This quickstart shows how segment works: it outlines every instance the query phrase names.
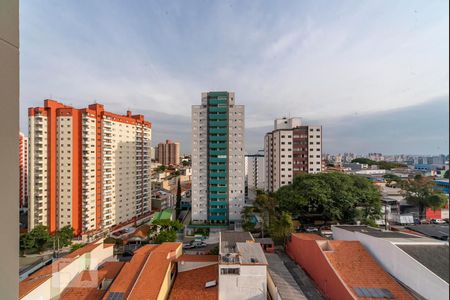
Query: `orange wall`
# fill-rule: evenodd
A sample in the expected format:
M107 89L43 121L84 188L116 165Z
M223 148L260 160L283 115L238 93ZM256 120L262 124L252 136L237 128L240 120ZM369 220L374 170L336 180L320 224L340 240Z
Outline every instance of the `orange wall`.
M318 244L316 240L302 240L292 235L291 241L287 243L286 251L289 256L307 272L309 276L313 279L323 295L328 299L345 300L350 300L355 298L340 279L333 268L331 266Z

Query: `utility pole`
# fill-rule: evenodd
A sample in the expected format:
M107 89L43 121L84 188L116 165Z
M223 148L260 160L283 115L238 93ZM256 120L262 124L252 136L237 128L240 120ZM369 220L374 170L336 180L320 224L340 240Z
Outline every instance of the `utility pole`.
M385 218L384 222L385 220L385 230L388 230L387 219L387 203L388 202L384 201L385 210L384 212Z

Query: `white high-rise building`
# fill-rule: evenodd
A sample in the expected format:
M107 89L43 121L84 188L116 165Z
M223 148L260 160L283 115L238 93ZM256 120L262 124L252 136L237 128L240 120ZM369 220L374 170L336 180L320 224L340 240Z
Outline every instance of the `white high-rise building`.
M193 223L224 223L233 222L241 219L241 211L245 203L244 136L244 122L245 114L243 105L235 105L234 93L228 92L210 92L202 94L202 105L192 105L192 219Z
M265 169L264 154L264 150L260 150L257 154L247 155L245 157L245 164L246 194L246 204L252 204L256 199L256 190L265 190Z
M19 203L20 208L28 206L28 138L21 131L19 134L19 174L20 182Z
M302 173L318 173L322 171L322 126L302 125L300 118L283 118L274 120L274 130L265 135L264 153L265 159L265 190L273 193L281 187L292 183L295 175Z
M102 230L150 213L151 207L150 158L151 124L141 115L133 115L129 111L125 116L106 112L102 104L95 104L83 109L76 109L52 100L45 100L45 107L37 107L29 109L29 229L33 229L37 225L46 225L51 233L67 225L71 225L76 235Z

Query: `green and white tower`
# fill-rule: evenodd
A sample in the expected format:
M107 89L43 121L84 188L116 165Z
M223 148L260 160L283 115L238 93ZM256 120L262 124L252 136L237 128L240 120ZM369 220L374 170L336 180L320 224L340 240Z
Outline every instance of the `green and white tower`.
M210 92L202 94L202 105L192 105L192 112L192 222L202 224L226 224L241 220L241 211L245 202L245 187L244 134L245 128L244 124L245 116L243 105L235 105L235 97L233 92Z

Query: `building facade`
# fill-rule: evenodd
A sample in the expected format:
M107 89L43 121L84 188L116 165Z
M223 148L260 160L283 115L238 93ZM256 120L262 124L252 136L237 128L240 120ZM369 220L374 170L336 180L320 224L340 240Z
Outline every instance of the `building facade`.
M19 135L19 178L20 182L19 201L19 208L27 207L28 203L28 138L24 134L20 132Z
M265 190L265 171L264 154L264 150L260 150L257 154L247 155L245 157L245 184L246 182L245 191L245 198L247 204L251 204L256 198L256 190Z
M151 131L151 122L145 121L143 115L133 115L128 111L125 116L106 112L102 104L94 104L82 109L77 109L52 100L44 100L44 107L29 108L29 205L29 231L37 225L46 225L51 233L67 225L71 225L76 235L108 228L148 213L151 209L150 155Z
M281 187L292 183L295 175L302 173L318 173L322 171L322 126L318 125L302 125L300 118L283 118L274 120L274 130L265 135L264 148L266 191L274 192Z
M170 140L166 140L166 142L164 143L159 143L158 145L157 152L157 156L158 162L162 164L163 165L179 165L180 163L180 144L176 142L175 143Z
M202 104L192 106L192 212L192 221L196 223L226 223L241 220L241 211L245 203L244 190L245 190L244 149L244 105L235 105L234 93L228 92L211 92L202 94Z

